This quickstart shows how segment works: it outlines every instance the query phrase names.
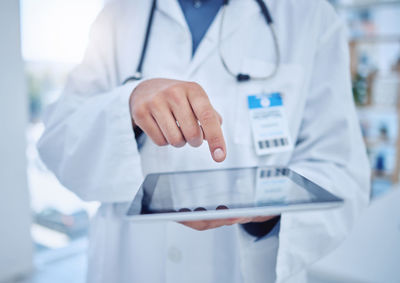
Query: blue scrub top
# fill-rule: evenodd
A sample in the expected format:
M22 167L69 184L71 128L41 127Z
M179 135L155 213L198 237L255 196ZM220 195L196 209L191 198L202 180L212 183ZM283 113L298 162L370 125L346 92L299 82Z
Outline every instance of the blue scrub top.
M192 36L192 54L194 55L201 41L218 13L219 10L223 4L223 0L178 0L184 15Z

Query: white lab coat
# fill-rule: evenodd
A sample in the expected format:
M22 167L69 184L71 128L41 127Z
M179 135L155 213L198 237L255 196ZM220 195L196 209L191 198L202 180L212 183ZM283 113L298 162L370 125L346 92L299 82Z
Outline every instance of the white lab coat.
M138 82L121 85L124 79L133 74L136 68L141 49L151 1L135 0L112 1L101 13L93 26L89 45L83 62L71 74L62 97L49 110L45 118L46 130L39 144L40 156L64 185L83 199L102 201L102 206L92 224L90 243L88 282L271 282L301 282L306 280L306 268L338 246L348 233L361 209L367 205L369 194L369 167L352 99L348 53L344 25L325 0L267 0L274 18L282 56L282 65L277 76L271 80L237 83L223 68L217 50L220 15L219 13L192 59L191 35L177 0L159 0L144 67L145 78L159 77L195 81L203 86L215 108L223 118L223 129L227 144L227 160L220 164L213 162L206 144L199 148L158 147L148 138L142 149L138 151L132 128L128 102L130 94ZM256 242L237 225L198 233L177 223L157 223L135 224L123 220L126 205L135 195L144 175L150 172L191 170L208 168L241 167L256 165L277 165L288 166L348 200L343 208L325 211L282 214L279 237L266 237ZM222 44L224 57L232 71L263 75L271 71L276 58L270 33L254 0L232 0L226 12ZM258 157L253 149L246 105L246 95L264 91L279 91L283 92L291 135L296 144L292 152Z

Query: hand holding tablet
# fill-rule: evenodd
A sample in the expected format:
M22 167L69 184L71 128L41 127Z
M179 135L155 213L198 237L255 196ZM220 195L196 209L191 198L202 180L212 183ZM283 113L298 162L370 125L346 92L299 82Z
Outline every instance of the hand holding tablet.
M198 171L151 174L146 177L139 191L132 202L127 214L128 219L132 221L177 221L197 230L203 230L237 223L262 222L282 213L309 210L334 208L343 204L343 199L335 196L311 181L287 168L263 167L253 167L249 168L240 168Z
M235 224L244 224L252 222L264 222L272 219L276 217L277 216L258 216L260 217L235 218L229 219L205 220L185 221L179 222L182 224L196 230L201 231L218 228L219 227L223 226L227 226Z

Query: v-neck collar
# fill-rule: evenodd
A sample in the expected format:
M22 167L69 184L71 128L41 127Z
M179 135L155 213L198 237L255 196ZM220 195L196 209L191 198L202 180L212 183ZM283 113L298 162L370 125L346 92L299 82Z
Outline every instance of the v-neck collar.
M228 38L237 30L242 26L244 22L255 14L260 12L259 6L257 4L254 0L231 0L225 12L224 25L224 30L221 39L221 43ZM188 66L187 75L190 76L210 55L218 46L220 22L221 20L221 14L222 8L220 10L200 43ZM160 11L182 26L187 34L191 39L191 34L182 10L177 0L159 0L157 8Z
M191 32L190 31L185 18L182 10L178 1L179 0L158 0L157 3L157 9L162 13L169 17L180 25L184 28L189 32Z

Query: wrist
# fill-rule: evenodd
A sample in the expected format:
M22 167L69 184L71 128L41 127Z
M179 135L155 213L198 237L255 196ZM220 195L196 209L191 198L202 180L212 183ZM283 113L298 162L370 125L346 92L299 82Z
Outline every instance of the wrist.
M269 234L273 229L279 222L281 217L277 216L264 222L252 222L244 224L242 224L242 227L248 234L257 238L261 238Z
M133 110L134 100L136 93L136 91L138 87L141 83L140 81L138 84L136 84L130 94L129 99L129 107L131 119L132 127L134 129L138 127L135 122L134 118L133 117Z

